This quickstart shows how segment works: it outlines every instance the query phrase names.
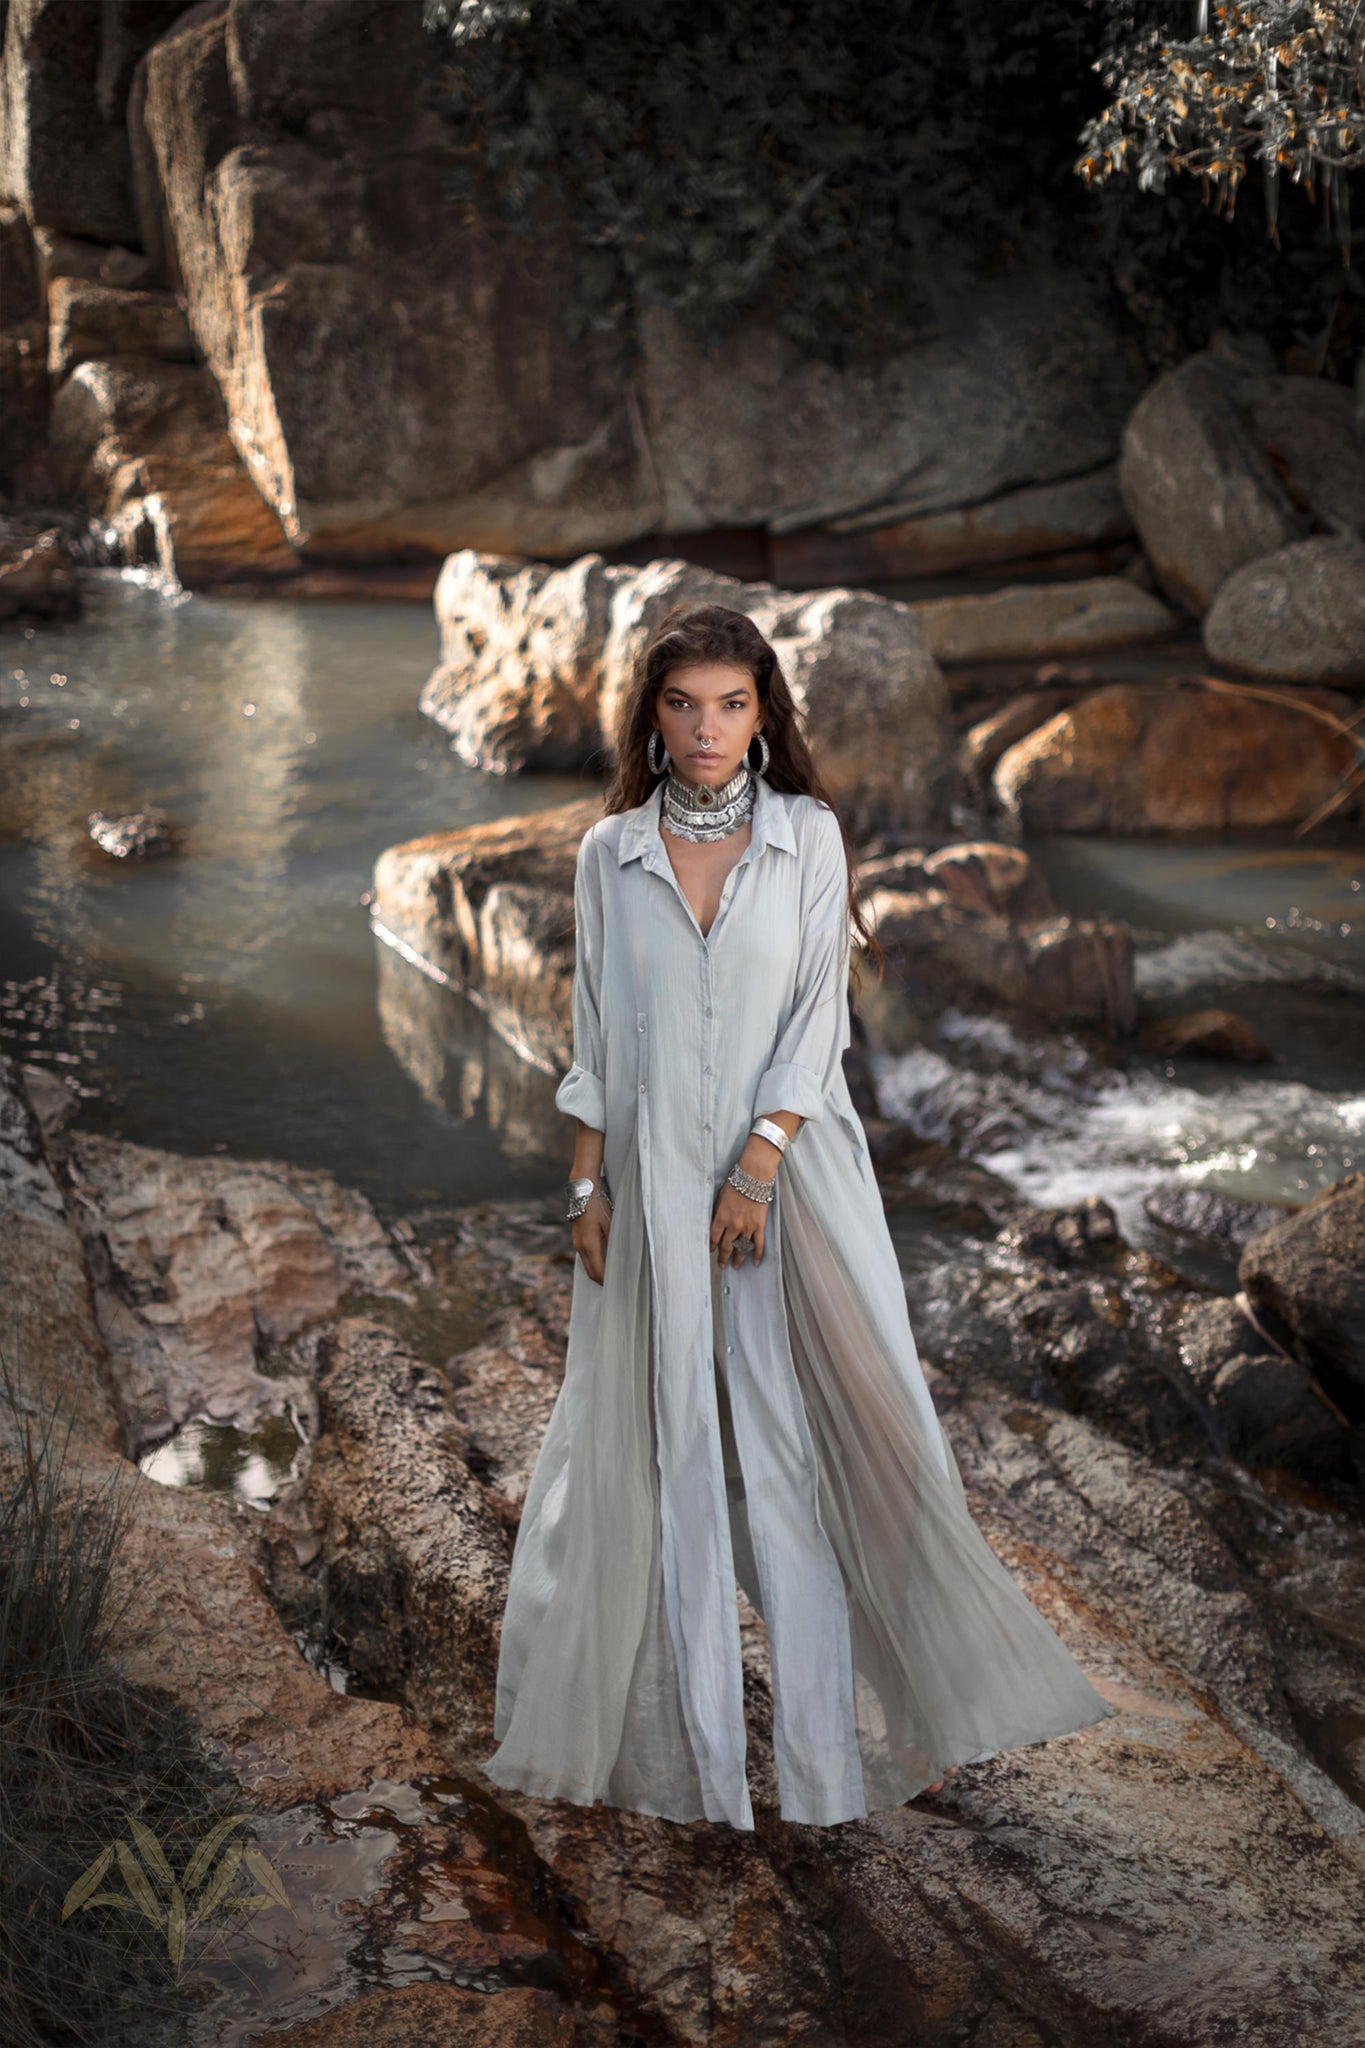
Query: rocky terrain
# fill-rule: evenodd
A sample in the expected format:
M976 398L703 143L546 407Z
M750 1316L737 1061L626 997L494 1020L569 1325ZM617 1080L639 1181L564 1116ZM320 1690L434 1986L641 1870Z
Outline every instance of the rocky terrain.
M4 1068L2 1262L32 1407L65 1397L77 1413L77 1470L118 1479L132 1510L125 1566L139 1592L117 1647L135 1675L185 1702L284 1847L358 1815L378 1846L333 1947L314 1927L306 1974L253 2011L249 2039L323 2044L368 2041L774 2043L1200 2044L1234 2036L1271 2048L1355 2042L1365 1977L1360 1881L1365 1848L1365 1527L1361 1522L1360 1177L1252 1238L1241 1256L1247 1307L1204 1293L1120 1241L1104 1206L1037 1213L989 1175L868 1115L887 1202L925 1206L965 1230L961 1255L909 1282L926 1369L983 1529L1119 1711L1099 1727L970 1767L940 1794L824 1832L776 1818L763 1627L743 1610L754 1835L494 1793L477 1771L491 1744L491 1674L518 1508L561 1372L571 1268L562 1225L542 1205L489 1204L381 1229L358 1195L284 1165L184 1158L77 1132L50 1077ZM270 1411L294 1416L303 1450L267 1507L142 1476L130 1454L188 1414L229 1418L248 1435ZM386 1959L365 1995L343 1960L358 1941Z
M1169 1185L1144 1205L1167 1243L1208 1247L1228 1284L1204 1288L1124 1240L1104 1203L1040 1211L966 1156L986 1095L944 1101L934 1141L883 1115L863 1034L849 1064L888 1206L937 1233L906 1281L927 1374L984 1531L1118 1711L1103 1725L964 1769L941 1793L830 1831L777 1817L764 1629L741 1600L754 1834L505 1795L481 1779L508 1557L563 1360L573 1255L553 1205L496 1203L381 1222L358 1191L282 1160L186 1156L79 1129L53 1072L0 1061L0 1300L30 1414L63 1402L75 1418L70 1478L113 1484L129 1511L118 1653L134 1678L184 1705L236 1776L299 1906L226 1973L215 2042L831 2048L1359 2047L1365 2003L1365 1178L1346 1178L1297 1211ZM570 344L554 317L568 251L549 234L534 276L442 192L448 140L419 99L419 10L398 0L12 0L0 13L0 621L70 617L86 561L144 566L172 589L387 590L433 599L441 652L420 699L464 763L496 775L604 768L634 654L670 604L693 597L746 610L772 639L860 853L859 879L888 961L886 1000L932 1018L963 1002L1020 1026L1023 1060L1105 1059L1138 1029L1158 1052L1264 1060L1254 1024L1220 1008L1140 1019L1132 932L1115 918L1065 916L1021 839L1358 828L1365 797L1365 453L1347 392L1232 334L1155 377L1114 310L1071 275L991 279L944 329L875 371L814 368L757 324L710 356L656 315L628 380L602 337ZM486 1108L510 1156L538 1156L518 1088L568 1065L574 852L601 796L387 848L373 875L380 1028L402 1070L439 1101L455 990L525 1057ZM152 851L141 808L88 826L131 852ZM21 1418L1 1409L0 1470L12 1469Z

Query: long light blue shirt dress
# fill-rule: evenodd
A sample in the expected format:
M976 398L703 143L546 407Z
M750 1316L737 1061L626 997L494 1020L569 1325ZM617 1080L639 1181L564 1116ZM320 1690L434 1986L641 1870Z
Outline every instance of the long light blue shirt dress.
M604 1165L614 1205L601 1285L576 1261L564 1376L533 1471L514 1550L500 1646L490 1780L531 1794L752 1829L736 1581L765 1620L772 1666L775 1767L783 1819L827 1826L904 1802L951 1766L1078 1729L1113 1712L977 1530L917 1358L898 1262L841 1057L850 1040L848 866L836 817L813 796L777 792L759 776L750 837L704 935L673 870L661 832L661 787L638 807L599 818L582 839L576 865L573 1063L557 1090L557 1108L604 1133ZM805 1119L779 1166L763 1262L722 1269L708 1242L715 1199L760 1113L786 1110Z

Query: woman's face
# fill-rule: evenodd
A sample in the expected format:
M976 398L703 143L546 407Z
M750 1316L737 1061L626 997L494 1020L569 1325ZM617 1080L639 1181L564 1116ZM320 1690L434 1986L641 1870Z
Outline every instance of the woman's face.
M656 722L663 735L673 771L681 780L698 787L718 787L736 775L761 719L760 701L752 674L745 668L716 663L678 668L669 672L655 702Z

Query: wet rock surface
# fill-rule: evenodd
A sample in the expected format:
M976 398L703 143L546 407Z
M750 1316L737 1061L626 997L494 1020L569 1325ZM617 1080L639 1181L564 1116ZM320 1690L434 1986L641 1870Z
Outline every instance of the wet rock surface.
M55 527L32 536L21 529L13 530L0 520L0 622L24 617L57 618L75 615L79 608L79 595L74 568L62 544L62 536Z
M1317 1396L1221 1302L1124 1245L1104 1204L1041 1212L1009 1198L991 1176L874 1122L880 1170L975 1210L959 1256L911 1276L911 1308L929 1379L983 1530L1119 1711L1102 1725L971 1766L941 1793L833 1830L799 1829L776 1817L763 1625L742 1610L755 1833L491 1793L477 1772L488 1743L490 1665L519 1501L561 1374L572 1268L561 1226L538 1204L493 1203L424 1222L405 1236L409 1291L327 1309L278 1350L316 1383L323 1432L300 1485L266 1517L137 1478L137 1566L146 1581L141 1655L195 1699L208 1733L284 1824L307 1787L352 1815L405 1797L413 1812L352 1910L378 1948L435 1974L276 2028L274 2039L347 2043L372 2005L375 2039L533 2039L743 2044L762 2039L898 2048L976 2039L1034 2048L1089 2048L1108 2038L1199 2048L1231 2025L1268 2048L1299 2048L1305 2011L1328 2048L1350 2048L1365 1981L1359 1901L1365 1815L1351 1732L1365 1713L1365 1542L1356 1495L1301 1434ZM86 1282L62 1160L82 1158L80 1134L53 1132L55 1167L17 1095L7 1122L6 1279L32 1297L62 1247L74 1316ZM295 1632L326 1567L330 1613L377 1688L399 1693L407 1707L334 1690L303 1656ZM402 1787L441 1782L460 1795L447 1823ZM87 1305L83 1375L108 1372ZM93 1429L117 1429L110 1393L91 1392ZM105 1162L103 1187L133 1185Z
M1075 919L1060 915L1040 873L1023 851L991 842L969 842L924 855L906 851L860 863L859 880L888 964L888 977L912 1004L943 1005L968 994L1006 1011L1041 1014L1057 1022L1087 1025L1114 1036L1132 1031L1136 1017L1132 938L1126 927L1104 920Z
M204 365L143 354L80 360L54 392L49 452L60 486L86 503L116 535L125 560L152 565L190 588L254 575L267 578L292 573L296 563L276 517L250 481L228 435L221 395Z
M1280 1318L1309 1351L1347 1377L1358 1388L1365 1388L1365 1174L1356 1174L1322 1192L1297 1213L1249 1242L1241 1258L1240 1279L1254 1305Z

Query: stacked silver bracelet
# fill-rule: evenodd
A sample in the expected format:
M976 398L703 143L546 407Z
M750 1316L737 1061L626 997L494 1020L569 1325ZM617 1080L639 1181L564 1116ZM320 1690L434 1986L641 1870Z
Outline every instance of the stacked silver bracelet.
M763 1203L771 1203L776 1191L776 1177L766 1181L750 1174L737 1163L727 1177L728 1182L748 1198ZM790 1141L789 1134L779 1125L770 1119L759 1115L751 1125L751 1134L758 1134L776 1146L780 1154L785 1154Z

